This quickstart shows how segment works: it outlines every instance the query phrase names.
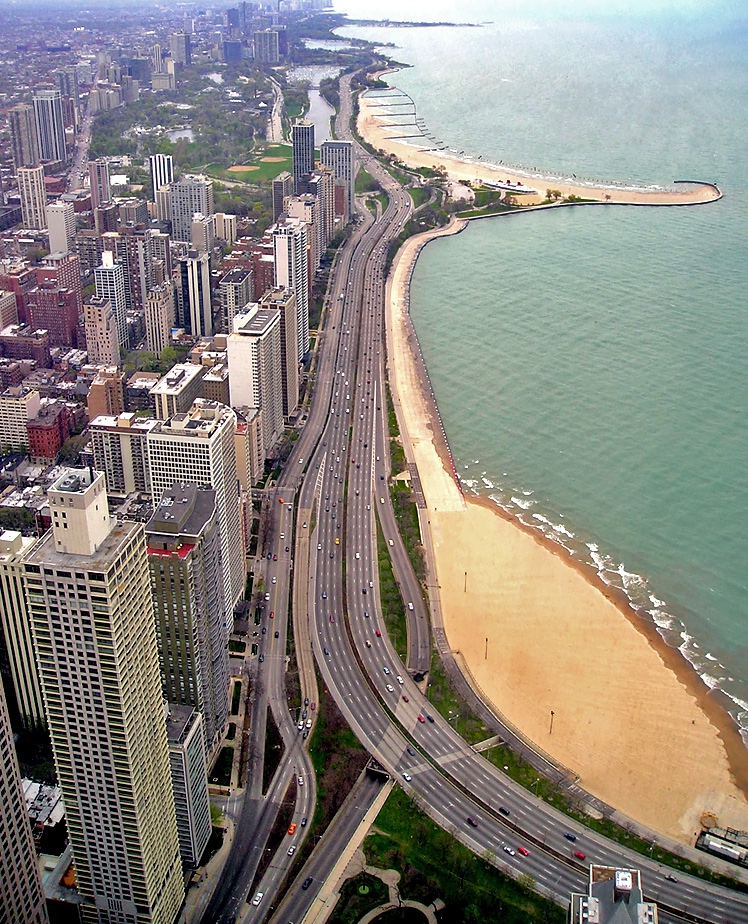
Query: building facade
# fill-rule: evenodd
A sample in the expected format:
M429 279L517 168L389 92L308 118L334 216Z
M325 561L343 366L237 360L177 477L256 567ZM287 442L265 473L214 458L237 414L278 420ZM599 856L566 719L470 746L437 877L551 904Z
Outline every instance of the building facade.
M24 558L27 598L34 628L46 712L74 859L78 892L85 898L81 910L84 922L131 921L138 924L174 924L182 902L183 886L164 714L143 525L130 521L113 521L109 516L103 474L86 469L67 469L48 491L53 527Z
M306 227L303 222L289 219L275 227L272 233L273 238L275 286L289 289L296 295L297 323L297 346L299 362L303 360L309 348L309 275Z
M202 397L202 380L207 370L205 366L192 363L182 363L174 365L159 381L151 393L155 400L156 417L161 420L167 420L175 415L187 412L192 406L196 398Z
M124 268L121 263L115 261L114 254L106 249L102 254L102 265L96 268L94 273L96 297L100 299L106 299L110 303L116 326L119 346L126 349L128 345L127 316L127 300L125 284Z
M292 153L294 188L296 195L302 190L302 181L304 176L311 173L314 169L315 135L314 123L304 119L298 119L292 125Z
M42 230L47 227L46 206L46 189L44 181L44 169L41 165L34 167L23 167L18 169L17 178L21 203L22 221L25 228Z
M86 345L90 362L116 366L120 363L120 350L119 335L111 301L104 297L100 298L92 297L84 306L84 319L86 339Z
M8 121L11 139L11 151L15 173L22 167L35 166L39 164L39 149L34 111L31 105L21 103L10 108L8 112Z
M145 308L146 348L150 351L159 354L171 344L171 334L174 324L174 291L171 280L150 289L147 294Z
M201 715L193 708L170 703L168 707L167 730L170 763L181 858L185 868L194 868L198 865L210 839L212 828L204 746L203 723Z
M355 169L353 145L353 141L337 140L325 140L320 147L320 163L332 169L335 178L344 180L346 184L348 207L348 214L352 216L354 208L355 176Z
M156 420L139 418L132 412L124 412L116 416L101 415L92 419L89 427L95 470L105 472L107 494L126 495L134 492L151 493L151 486L147 442L148 433L156 426Z
M276 288L265 294L259 303L262 308L278 311L280 319L283 414L287 418L294 414L298 408L299 392L299 370L296 301L295 293L283 288Z
M188 175L184 176L169 186L169 203L170 217L172 224L172 236L174 240L189 242L191 238L191 228L192 218L195 213L199 213L206 217L210 217L214 214L213 191L212 180L203 175Z
M42 161L59 162L67 162L67 157L64 121L61 95L59 89L40 90L33 96L33 102L40 157Z

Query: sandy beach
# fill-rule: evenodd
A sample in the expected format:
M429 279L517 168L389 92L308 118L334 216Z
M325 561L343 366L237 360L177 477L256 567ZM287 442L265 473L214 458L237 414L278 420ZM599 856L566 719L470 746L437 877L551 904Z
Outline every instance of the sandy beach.
M490 183L505 182L518 183L537 189L538 195L524 194L517 196L518 204L535 205L545 200L547 189L558 190L563 197L576 196L583 199L613 204L675 206L701 204L717 200L721 195L717 188L709 184L686 185L670 190L636 189L617 186L588 185L555 178L535 175L531 172L518 172L504 166L463 159L442 150L428 149L398 140L396 136L407 134L409 129L393 127L381 97L360 95L357 127L361 136L376 149L387 155L393 155L400 161L412 167L444 168L453 181L461 183ZM686 180L691 178L673 178Z
M412 263L424 241L412 237L401 251L392 272L388 310L388 373L397 401L402 435L411 444L427 503L443 619L449 645L486 700L539 747L578 776L580 785L634 820L681 843L693 845L702 811L714 812L721 824L748 829L748 754L728 714L717 705L689 665L587 568L504 514L490 500L463 498L449 470L448 450L423 370L422 359L407 311L407 287Z

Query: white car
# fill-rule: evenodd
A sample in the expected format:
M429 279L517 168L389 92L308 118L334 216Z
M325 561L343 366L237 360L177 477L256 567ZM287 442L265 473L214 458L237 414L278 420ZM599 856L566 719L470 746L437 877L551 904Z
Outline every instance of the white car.
M293 856L293 853L294 855L296 849L296 845L292 845L288 848L287 855L289 856Z
M361 557L360 552L356 552L355 555L355 557L358 561Z
M278 577L274 576L272 578L272 584L276 584L277 582L277 578Z
M307 729L311 729L312 725L312 719L310 718L308 718L306 722L306 727Z
M261 903L264 893L263 891L258 891L252 900L252 905L257 907Z
M387 691L390 692L394 692L394 689L392 685L388 683L386 686Z
M390 671L388 667L384 666L383 669L383 671L385 675L389 675L390 673Z
M402 685L404 684L404 681L402 677L403 676L397 675L396 679L399 684Z
M299 786L303 786L304 784L304 780L302 776L298 776L297 779L298 784Z
M408 606L409 611L413 611L414 609L413 603L409 601Z
M412 778L410 774L406 772L402 772L403 779L407 782L411 782Z

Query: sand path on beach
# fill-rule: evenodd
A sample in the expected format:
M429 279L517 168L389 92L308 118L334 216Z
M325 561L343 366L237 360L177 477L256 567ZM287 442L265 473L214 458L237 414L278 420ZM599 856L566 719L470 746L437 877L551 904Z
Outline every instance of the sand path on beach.
M748 783L748 755L727 714L719 708L682 657L629 618L621 602L607 598L591 572L583 573L529 532L479 501L464 501L444 463L445 437L431 416L431 394L425 392L421 358L407 311L405 297L409 265L420 244L414 237L405 246L394 267L388 311L388 351L390 380L401 406L401 431L411 444L427 503L444 624L450 646L487 700L541 749L579 776L580 785L631 818L682 843L693 844L701 811L713 811L723 824L748 829L748 802L738 782Z

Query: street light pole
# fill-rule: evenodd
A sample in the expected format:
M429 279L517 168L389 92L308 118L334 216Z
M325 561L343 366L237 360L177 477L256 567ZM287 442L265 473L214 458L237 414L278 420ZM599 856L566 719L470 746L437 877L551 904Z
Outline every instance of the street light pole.
M549 734L552 734L553 726L554 712L552 709L550 712L550 723Z

